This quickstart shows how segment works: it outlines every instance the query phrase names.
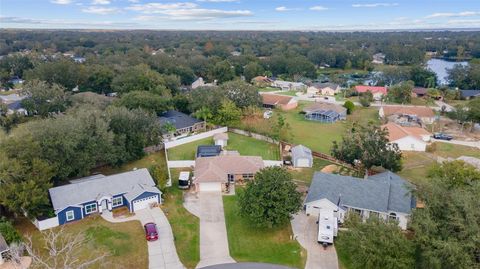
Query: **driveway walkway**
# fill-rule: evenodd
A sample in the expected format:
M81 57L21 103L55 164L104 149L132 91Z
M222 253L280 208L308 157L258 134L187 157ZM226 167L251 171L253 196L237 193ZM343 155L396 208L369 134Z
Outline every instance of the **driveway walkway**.
M110 212L103 212L102 217L108 221L115 222L121 222L133 220L139 220L144 225L145 223L152 222L156 223L159 235L158 241L148 242L147 241L149 257L149 269L183 269L185 268L180 261L176 251L172 230L167 218L160 208L155 207L151 209L145 209L136 211L134 217L122 219L113 219Z
M436 142L447 143L453 144L466 146L480 148L480 141L469 141L453 140L447 141L449 140L443 140L433 139L432 137L432 141Z
M325 251L323 248L317 241L318 228L318 224L316 224L316 218L312 216L307 216L303 211L294 216L294 218L291 222L294 235L297 240L307 251L307 260L305 269L339 269L337 255L334 246L329 246Z
M187 197L184 206L192 213L196 215L200 218L200 261L196 268L200 268L213 265L229 263L236 263L230 256L224 214L222 194L219 192L203 192L196 195Z

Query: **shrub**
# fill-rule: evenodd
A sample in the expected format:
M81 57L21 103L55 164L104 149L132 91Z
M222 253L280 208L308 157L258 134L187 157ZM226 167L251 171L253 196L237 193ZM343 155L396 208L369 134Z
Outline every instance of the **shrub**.
M8 245L14 242L19 242L21 241L21 237L20 236L13 226L12 223L4 218L0 219L0 233L4 238Z
M344 106L347 110L347 114L349 114L350 115L353 111L355 107L354 103L352 101L348 100L344 103L343 107Z

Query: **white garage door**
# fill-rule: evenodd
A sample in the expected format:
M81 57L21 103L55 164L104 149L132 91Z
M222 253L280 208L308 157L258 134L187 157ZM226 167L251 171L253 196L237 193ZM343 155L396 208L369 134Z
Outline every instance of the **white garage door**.
M154 196L147 197L133 202L133 211L136 211L142 209L148 208L148 207L150 204L158 202L158 195L154 195Z
M298 159L297 160L297 167L310 167L310 163L308 159L304 158L300 158Z
M221 190L221 183L213 182L209 182L211 183L199 183L200 192L201 191L205 191L203 192L212 191L220 192Z

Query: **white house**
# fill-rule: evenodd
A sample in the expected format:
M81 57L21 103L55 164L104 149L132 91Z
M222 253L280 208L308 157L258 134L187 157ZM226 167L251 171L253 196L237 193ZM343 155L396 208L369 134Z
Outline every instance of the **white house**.
M271 86L274 87L279 88L283 91L291 91L289 90L296 91L302 91L306 90L307 87L304 83L300 82L294 82L278 80L276 80L272 82Z
M318 216L321 211L327 210L333 213L340 223L343 223L347 214L357 214L363 219L367 219L371 217L377 217L385 220L389 219L398 221L399 226L403 229L406 229L411 211L416 205L415 199L411 192L412 185L394 173L388 171L375 175L371 176L367 179L317 172L314 175L306 198L304 202L304 208L307 215Z
M294 167L312 167L313 163L312 151L308 148L302 145L297 145L291 149L292 157L292 162Z
M219 134L215 134L213 138L214 140L215 145L221 146L223 148L227 146L228 138L228 134L226 133L217 133Z
M426 148L430 141L431 134L424 129L419 127L413 127L401 126L397 124L389 122L391 123L383 125L382 128L386 128L389 134L388 137L390 143L394 143L398 145L399 149L403 151L426 151Z
M217 84L217 80L213 80L215 81L212 83L205 83L205 82L202 77L200 77L192 83L191 88L194 89L201 87L209 87L216 86Z

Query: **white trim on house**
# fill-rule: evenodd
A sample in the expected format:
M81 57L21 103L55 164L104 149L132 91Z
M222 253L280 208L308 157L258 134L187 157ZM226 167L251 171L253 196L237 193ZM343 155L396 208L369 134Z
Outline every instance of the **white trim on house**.
M85 210L85 214L88 215L94 213L98 211L98 206L97 202L92 202L94 203L87 204L84 206ZM95 209L94 210L90 209L93 204L95 207Z
M75 214L74 210L70 210L65 212L66 217L66 221L71 221L75 219ZM70 213L72 214L70 218L69 216L69 212Z
M120 196L112 198L112 207L115 207L123 205L123 196ZM120 203L118 203L118 199L120 199Z

